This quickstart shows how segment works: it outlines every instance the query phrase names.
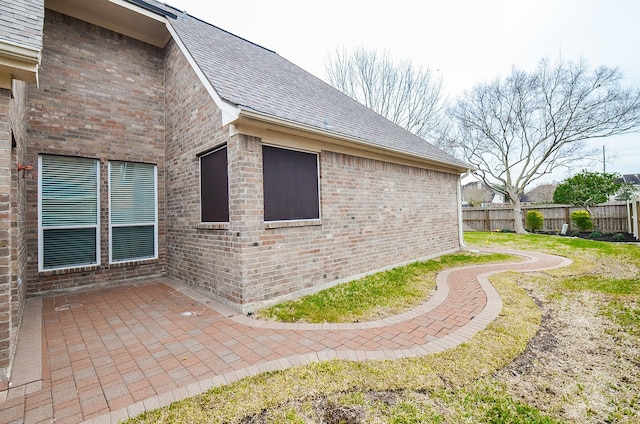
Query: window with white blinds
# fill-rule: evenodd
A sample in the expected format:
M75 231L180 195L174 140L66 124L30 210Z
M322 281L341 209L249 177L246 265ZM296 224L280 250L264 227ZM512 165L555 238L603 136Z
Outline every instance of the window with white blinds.
M115 161L109 161L109 202L110 262L115 263L157 258L157 170L155 165L139 163Z
M39 271L93 265L98 265L100 260L99 206L99 161L94 159L45 155L39 156L38 189L39 247Z

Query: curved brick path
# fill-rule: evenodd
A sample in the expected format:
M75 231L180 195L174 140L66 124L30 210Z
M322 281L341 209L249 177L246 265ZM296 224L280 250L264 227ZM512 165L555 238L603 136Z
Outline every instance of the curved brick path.
M451 348L467 340L497 317L502 305L500 298L486 278L493 273L508 270L527 272L566 266L570 261L561 257L532 252L493 250L525 256L524 262L463 267L443 271L437 277L437 291L427 302L410 312L377 321L353 324L286 324L257 321L236 313L186 287L166 279L28 300L10 388L0 392L0 422L71 422L115 422L199 393L212 387L232 382L247 376L328 359L373 360L425 355Z

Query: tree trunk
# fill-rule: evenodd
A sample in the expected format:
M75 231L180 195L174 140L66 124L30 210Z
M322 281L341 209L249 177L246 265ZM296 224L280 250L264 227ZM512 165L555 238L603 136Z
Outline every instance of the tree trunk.
M511 197L511 201L513 205L514 230L517 234L525 234L527 233L525 229L523 224L522 213L521 205L519 197L516 195Z

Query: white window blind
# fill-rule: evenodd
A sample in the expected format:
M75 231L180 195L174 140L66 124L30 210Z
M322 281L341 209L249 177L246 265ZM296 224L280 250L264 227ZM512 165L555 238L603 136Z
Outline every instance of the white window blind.
M99 161L92 159L46 155L41 155L39 159L39 170L38 174L39 184L38 202L39 228L39 270L59 269L99 264L99 196L98 192L99 182Z
M156 165L130 162L110 161L109 166L110 232L110 259L111 263L124 262L144 259L157 258L157 201L156 186L157 174Z

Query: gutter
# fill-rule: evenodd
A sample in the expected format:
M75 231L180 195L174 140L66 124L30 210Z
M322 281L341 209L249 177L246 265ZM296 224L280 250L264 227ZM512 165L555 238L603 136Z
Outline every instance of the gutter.
M459 243L461 248L467 247L464 241L464 231L463 226L464 226L462 206L462 202L461 183L462 179L466 177L471 174L472 170L468 168L465 173L460 175L458 178L457 191L458 214L459 236Z
M374 150L412 158L424 162L455 170L457 172L462 172L468 170L468 167L423 156L404 150L379 145L368 141L327 130L323 130L317 127L265 114L239 106L238 111L237 119L244 118L281 126L329 138L343 141L348 143L365 147ZM236 122L234 120L229 123Z
M38 68L40 64L42 54L41 49L10 42L5 40L0 40L0 71L4 70L17 79L23 80L27 82L38 82Z

